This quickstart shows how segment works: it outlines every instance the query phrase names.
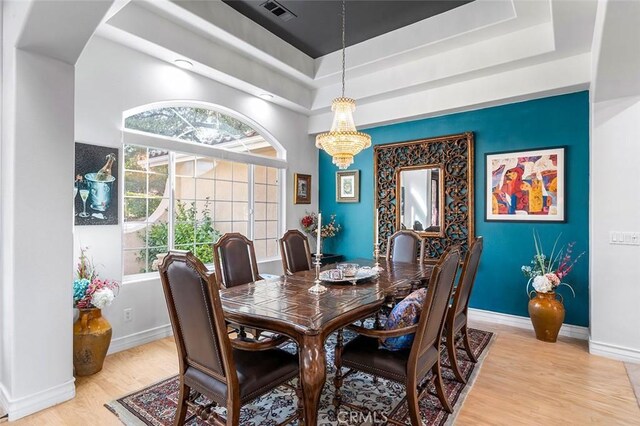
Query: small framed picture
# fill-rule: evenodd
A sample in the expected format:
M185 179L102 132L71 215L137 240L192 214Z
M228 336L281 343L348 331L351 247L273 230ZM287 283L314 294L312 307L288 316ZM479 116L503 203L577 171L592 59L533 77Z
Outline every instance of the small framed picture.
M486 154L486 205L485 216L487 221L501 221L564 222L566 213L565 174L565 147L558 147L549 149Z
M352 171L336 172L336 201L346 203L355 203L359 202L359 170Z
M311 204L311 175L294 173L294 204Z

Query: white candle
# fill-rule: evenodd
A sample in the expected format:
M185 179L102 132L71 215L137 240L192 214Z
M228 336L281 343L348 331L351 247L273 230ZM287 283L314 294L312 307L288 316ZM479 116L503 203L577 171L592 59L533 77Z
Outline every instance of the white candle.
M378 231L379 223L379 212L376 208L375 227L375 244L378 245L379 243L379 229Z
M321 239L321 232L322 224L321 217L321 213L318 214L317 234L317 242L316 253L318 254L322 254L320 253Z

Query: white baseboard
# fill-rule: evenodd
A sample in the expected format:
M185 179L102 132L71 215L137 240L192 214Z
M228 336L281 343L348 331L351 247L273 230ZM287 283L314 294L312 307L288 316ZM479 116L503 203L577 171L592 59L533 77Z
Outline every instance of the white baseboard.
M606 343L593 341L594 340L589 339L589 351L591 354L598 355L623 361L628 362L640 363L640 350Z
M482 321L491 323L502 324L520 328L528 329L533 331L533 326L530 319L531 318L519 316L494 312L472 308L469 308L468 312L470 321ZM560 330L559 335L585 340L589 340L589 329L585 327L567 324L563 324Z
M0 384L0 418L7 414L8 412L8 404L9 406L8 397L6 391L3 384L1 382Z
M172 335L172 329L170 324L161 326L117 338L112 340L108 352L110 354L122 351L154 341Z
M13 421L71 399L75 397L75 387L74 383L75 379L72 379L64 383L34 394L19 398L14 400L10 399L4 386L0 385L0 401L9 415L9 421Z

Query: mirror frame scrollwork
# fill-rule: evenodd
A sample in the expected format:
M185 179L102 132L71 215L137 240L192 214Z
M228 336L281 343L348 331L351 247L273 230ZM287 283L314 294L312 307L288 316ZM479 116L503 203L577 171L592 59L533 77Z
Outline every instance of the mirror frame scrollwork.
M403 166L396 169L396 175L395 179L396 183L396 194L401 194L401 181L400 177L402 171L417 170L438 169L440 174L439 178L438 193L438 204L440 208L438 213L439 219L439 231L414 231L424 237L444 237L444 180L444 170L442 164L426 164L422 165ZM396 214L396 222L395 229L397 230L401 229L401 225L402 219L401 214Z
M425 259L436 259L451 245L460 245L465 253L474 238L474 136L471 131L460 134L374 146L375 208L379 213L378 229L380 240L380 251L385 253L388 237L399 229L396 194L400 192L398 178L400 170L434 167L439 167L442 174L440 188L444 188L440 193L441 227L439 233L420 233L425 239Z

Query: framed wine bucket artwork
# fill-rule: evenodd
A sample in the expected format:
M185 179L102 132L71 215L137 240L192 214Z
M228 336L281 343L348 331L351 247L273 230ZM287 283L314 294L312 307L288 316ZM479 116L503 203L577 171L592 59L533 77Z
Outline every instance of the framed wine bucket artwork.
M73 188L75 225L113 225L118 224L119 201L118 190L119 185L118 170L119 152L118 148L100 146L76 142L75 147L75 163L74 184Z
M359 170L355 170L353 171L342 171L336 172L336 202L345 203L356 203L360 201L359 186Z
M486 173L486 201L485 216L487 221L501 221L560 222L566 221L565 166L565 146L547 149L509 152L489 153L485 155Z

